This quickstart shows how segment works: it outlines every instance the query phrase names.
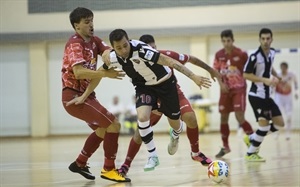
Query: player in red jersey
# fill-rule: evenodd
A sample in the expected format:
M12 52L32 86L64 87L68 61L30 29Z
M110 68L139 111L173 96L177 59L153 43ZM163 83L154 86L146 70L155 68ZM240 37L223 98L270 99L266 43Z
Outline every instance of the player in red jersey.
M100 104L96 98L94 90L98 84L102 77L107 77L120 79L125 75L121 71L97 69L97 55L102 55L111 49L99 38L94 36L93 17L93 12L85 8L79 7L70 12L70 22L76 33L70 37L65 46L62 69L62 102L66 111L71 115L86 122L94 132L90 134L76 160L70 164L69 169L73 172L78 173L90 180L94 180L95 176L89 171L87 164L87 160L96 150L103 140L103 146L105 158L103 168L101 172L101 177L105 179L117 182L130 182L130 179L123 177L115 168L115 159L118 147L118 140L120 128L120 124L117 119Z
M293 105L293 91L295 99L298 99L298 85L296 75L292 72L288 70L288 64L285 62L281 62L280 66L281 71L277 75L282 78L281 79L275 88L275 92L274 99L276 103L284 114L285 114L286 134L286 140L290 139L292 123Z
M188 100L184 95L184 94L181 90L179 85L177 83L177 90L179 98L181 116L181 120L187 124L187 135L190 142L191 150L191 157L194 161L199 162L203 165L208 165L211 163L211 159L207 158L199 149L199 136L198 125L196 117L194 112ZM197 58L191 55L179 54L173 51L167 50L159 50L159 52L168 56L178 61L183 64L190 62L197 66L201 67L208 71L213 79L217 78L219 80L221 79L221 75L219 73ZM118 172L122 173L125 177L128 172L130 166L134 158L138 152L142 143L142 140L139 131L135 131L135 133L130 142L128 149L127 155L125 161L120 168ZM144 42L156 49L155 41L152 35L142 35L139 40ZM158 122L163 115L157 111L153 111L151 115L150 120L150 125L153 126L158 123ZM172 151L171 153L169 148L169 155L173 155L177 151L178 147L171 149Z
M221 32L221 40L224 48L220 50L216 53L213 65L214 69L221 73L222 77L222 81L219 82L220 88L219 111L221 115L221 120L220 130L223 142L223 146L218 154L216 154L216 158L220 158L231 151L228 140L230 132L228 122L229 118L229 114L234 111L236 119L243 129L246 134L248 135L253 133L253 130L251 126L245 119L244 115L246 107L246 82L243 76L243 68L247 61L248 57L247 53L233 45L234 39L233 35L232 30L225 30Z

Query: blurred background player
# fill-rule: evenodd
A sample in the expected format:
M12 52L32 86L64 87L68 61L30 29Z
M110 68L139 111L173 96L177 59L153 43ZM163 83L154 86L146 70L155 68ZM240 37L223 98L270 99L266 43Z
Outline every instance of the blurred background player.
M191 157L194 161L199 162L203 165L207 165L211 163L211 159L207 158L199 149L199 133L197 120L194 112L187 98L186 98L181 90L179 85L177 83L177 90L178 94L181 113L181 120L185 122L187 126L186 129L187 136L189 140L191 148ZM162 53L184 64L187 62L191 62L191 63L204 69L208 71L213 79L215 78L219 81L221 78L220 74L210 67L205 63L197 58L191 55L179 54L173 51L167 50L158 50ZM128 173L129 169L134 158L138 152L142 143L142 141L138 131L136 131L130 142L126 158L124 162L119 170L119 172L125 175ZM156 50L155 38L151 35L146 34L146 35L141 36L139 40L149 45ZM151 113L150 121L151 127L158 123L162 116L162 113L156 111ZM174 154L174 152L169 152L170 156Z
M256 162L262 162L266 160L258 155L258 149L263 141L265 136L270 132L275 132L279 130L279 128L284 126L284 122L279 108L272 98L270 96L271 91L271 87L277 86L276 85L280 79L280 78L275 71L272 66L274 62L275 54L275 50L271 46L273 39L272 31L268 28L264 28L260 30L259 35L260 46L257 51L251 54L245 67L243 76L248 80L252 81L251 87L248 96L249 100L259 126L255 133L254 133L249 136L245 134L244 140L248 147L247 155L245 157L245 161ZM271 78L271 73L274 77L274 79ZM270 125L270 121L272 122Z
M278 74L278 76L282 78L281 79L275 88L274 95L274 99L276 103L285 116L286 139L287 140L291 139L290 138L292 125L293 105L293 92L296 100L297 98L298 100L298 95L297 90L298 92L298 86L297 79L294 73L288 70L288 65L285 61L280 64L280 70L281 70Z
M124 112L124 106L122 105L118 96L114 96L112 102L112 104L108 106L108 110L116 117L120 120L121 113L122 115Z
M253 133L253 130L250 124L245 119L246 99L246 82L243 76L243 69L248 57L247 53L238 48L233 45L234 39L232 30L225 30L221 32L221 41L223 45L223 49L219 50L215 55L213 66L217 71L221 73L222 77L222 81L219 81L220 88L219 111L221 115L220 120L221 121L220 128L221 137L222 137L223 146L219 152L216 156L216 158L220 158L231 151L228 140L229 138L230 130L228 122L229 120L229 114L234 111L236 119L237 119L239 126L243 129L245 133L249 135Z

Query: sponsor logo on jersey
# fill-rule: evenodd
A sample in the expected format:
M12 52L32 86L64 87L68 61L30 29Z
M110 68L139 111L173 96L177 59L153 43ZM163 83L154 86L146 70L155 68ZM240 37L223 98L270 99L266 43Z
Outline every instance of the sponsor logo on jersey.
M133 62L139 64L140 62L140 60L136 59L132 59Z
M184 61L184 55L183 54L179 54L179 59L180 61Z
M146 58L144 59L151 60L154 54L154 52L149 50L148 50L145 55L144 57Z
M239 61L240 59L240 57L238 56L236 56L234 57L233 58L234 61Z

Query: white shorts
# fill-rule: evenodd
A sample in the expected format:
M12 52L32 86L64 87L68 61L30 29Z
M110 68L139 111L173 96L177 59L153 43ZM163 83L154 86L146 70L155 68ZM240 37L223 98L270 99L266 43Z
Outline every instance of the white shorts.
M292 94L284 95L277 93L275 93L275 95L274 99L276 103L279 107L281 111L287 115L292 115L293 109L293 99Z

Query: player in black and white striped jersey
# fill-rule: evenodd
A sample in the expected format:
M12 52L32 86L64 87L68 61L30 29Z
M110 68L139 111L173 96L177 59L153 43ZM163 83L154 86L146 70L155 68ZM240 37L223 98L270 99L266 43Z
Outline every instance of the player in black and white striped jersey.
M127 33L121 29L116 29L110 33L109 38L111 44L114 50L110 52L109 62L107 62L108 57L103 57L105 64L102 66L106 69L113 67L121 68L131 79L132 83L135 87L136 93L136 103L138 123L138 129L143 141L146 145L149 155L148 162L143 169L146 171L153 170L159 163L153 138L153 131L150 125L150 118L151 110L156 109L163 113L167 116L170 125L173 129L170 145L169 147L174 148L176 153L178 146L178 139L182 129L182 125L179 120L180 114L180 110L176 84L177 82L170 68L171 67L184 74L196 83L201 88L202 86L207 88L210 87L211 82L208 78L196 75L179 62L163 54L144 43L137 40L129 40ZM160 100L160 108L157 107L157 101Z
M274 132L278 130L279 128L284 126L284 122L279 108L272 98L270 97L271 91L271 87L275 87L281 78L277 75L276 71L272 67L274 60L275 54L275 50L271 48L271 44L273 40L272 35L272 31L267 28L261 29L259 34L260 46L257 51L250 55L248 61L245 66L243 75L245 79L252 81L252 84L248 96L251 105L253 109L254 113L259 125L258 130L250 136L245 136L244 140L248 147L249 147L245 159L248 161L264 161L266 160L258 155L258 149L264 138L269 131ZM277 79L271 79L271 74L276 78Z

